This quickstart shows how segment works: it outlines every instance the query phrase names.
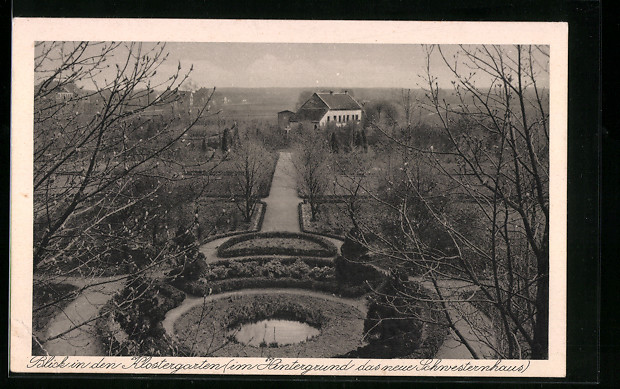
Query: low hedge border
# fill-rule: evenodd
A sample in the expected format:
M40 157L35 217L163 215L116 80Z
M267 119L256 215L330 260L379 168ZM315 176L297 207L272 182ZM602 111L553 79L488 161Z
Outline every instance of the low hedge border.
M287 265L294 263L296 260L300 260L312 267L334 267L334 263L331 258L315 257L291 256L286 257L276 256L260 256L258 257L244 257L232 260L226 259L209 263L209 266L213 266L226 265L235 262L247 263L252 262L259 262L262 264L278 259L282 264Z
M360 297L368 293L369 289L366 285L354 286L345 286L332 282L309 280L302 280L291 278L282 278L274 279L262 277L254 278L241 278L216 281L205 283L199 280L175 285L178 288L191 295L201 296L245 289L257 289L264 288L266 289L283 288L306 289L314 291L333 294L337 296L353 298Z
M345 202L352 196L348 195L321 195L319 196L315 196L316 201L320 203L340 203ZM302 193L298 190L297 194L301 199L307 200L308 196ZM371 198L371 196L367 195L358 195L357 198Z
M303 220L303 203L299 203L298 206L298 219L300 230L304 233L319 236L327 237L343 241L347 238L346 237L342 235L333 234L329 233L324 233L310 230L306 229Z
M270 194L272 186L273 181L273 177L275 173L276 167L279 160L280 155L279 152L276 156L275 161L272 168L270 172L270 175L269 184L265 192L260 194L263 197L268 197Z
M231 238L219 246L217 252L219 257L227 258L256 255L283 255L300 256L331 257L337 255L338 250L331 242L319 236L308 234L276 231L274 232L262 232L250 233ZM323 249L307 249L285 248L274 247L229 249L234 245L238 243L257 238L292 238L308 240L312 242L320 245Z
M201 245L205 244L218 239L258 232L261 230L265 215L267 205L264 201L260 201L256 203L261 205L259 212L258 219L255 226L252 229L239 231L233 231L225 233L218 234L206 237L202 240Z

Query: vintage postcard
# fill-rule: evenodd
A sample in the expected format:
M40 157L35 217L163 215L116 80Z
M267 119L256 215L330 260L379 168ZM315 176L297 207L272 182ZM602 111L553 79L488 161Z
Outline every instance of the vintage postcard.
M85 373L334 376L563 377L566 373L566 215L568 26L564 23L83 19L16 19L13 23L11 154L10 371L22 373Z

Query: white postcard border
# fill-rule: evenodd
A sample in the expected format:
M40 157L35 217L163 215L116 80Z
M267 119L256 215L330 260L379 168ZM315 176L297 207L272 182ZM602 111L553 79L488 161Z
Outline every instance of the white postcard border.
M71 19L17 18L13 20L11 136L10 297L10 371L15 372L77 373L125 373L142 374L165 373L190 374L239 374L300 375L303 370L283 370L265 369L233 370L234 363L269 364L263 358L154 358L146 362L126 357L105 357L104 361L121 364L114 368L95 368L102 357L70 357L62 363L64 357L55 357L56 366L33 366L31 353L33 217L32 219L34 48L34 41L66 41L89 40L202 42L265 42L415 44L419 43L464 44L550 44L550 310L549 359L542 361L515 360L501 361L489 360L371 360L369 364L385 366L408 365L410 371L360 371L356 369L368 360L353 360L353 367L347 370L333 371L322 374L351 376L371 375L430 376L563 377L566 373L566 245L568 30L567 23L527 22L452 22L220 20L118 19ZM191 369L163 367L162 359L177 367L181 364L228 364L227 369ZM321 359L299 358L297 364L347 364L347 359ZM466 371L463 366L497 366L487 371ZM521 366L521 371L498 371L498 366ZM453 370L427 369L433 366L456 366ZM295 359L283 357L282 362L292 364ZM147 363L153 364L159 361L160 365L147 367ZM305 375L321 374L310 370Z

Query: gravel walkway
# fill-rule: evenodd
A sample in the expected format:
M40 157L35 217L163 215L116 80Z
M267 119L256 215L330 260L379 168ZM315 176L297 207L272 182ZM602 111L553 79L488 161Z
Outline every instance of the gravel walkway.
M63 335L53 340L46 342L42 347L51 355L65 355L69 356L78 355L85 356L102 355L106 354L95 333L95 320L64 334L74 326L88 321L96 317L101 307L124 285L125 279L92 287L86 290L60 313L53 318L48 325L46 338L51 338L63 333ZM83 287L87 283L103 282L105 279L88 280L68 278L65 282L73 284L79 287ZM111 277L108 279L114 279L119 277Z
M298 204L302 201L297 195L297 186L295 174L295 169L290 152L280 152L272 182L269 196L263 200L267 205L261 231L277 231L300 232L298 217Z

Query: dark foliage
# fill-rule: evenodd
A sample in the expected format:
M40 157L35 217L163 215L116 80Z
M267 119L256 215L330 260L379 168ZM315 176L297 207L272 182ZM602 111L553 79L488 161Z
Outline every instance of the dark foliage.
M112 355L172 355L184 353L172 339L168 338L162 325L166 313L180 304L185 299L185 293L160 280L155 280L142 277L136 277L128 282L126 288L114 297L103 309L109 312L98 321L98 328L105 345Z

